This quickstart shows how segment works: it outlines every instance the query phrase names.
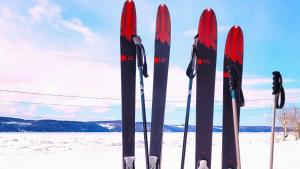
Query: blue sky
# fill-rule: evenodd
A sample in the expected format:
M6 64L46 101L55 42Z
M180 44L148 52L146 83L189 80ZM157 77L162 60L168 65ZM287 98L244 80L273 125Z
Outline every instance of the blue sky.
M77 0L69 1L47 0L31 0L25 1L12 0L1 2L0 11L0 74L0 108L1 116L20 117L30 119L43 119L47 118L56 119L89 121L87 120L114 120L121 118L120 102L119 34L120 19L123 1L117 0L104 1L94 0ZM148 58L150 78L145 80L146 99L151 100L152 94L152 84L155 22L157 6L161 3L166 3L170 11L172 26L172 35L169 79L166 112L166 124L184 124L185 104L188 80L185 76L185 70L189 60L191 47L201 13L207 7L213 8L217 16L218 33L217 79L216 84L214 124L219 126L222 122L221 98L222 88L222 70L225 40L227 33L232 25L240 25L244 32L245 45L244 54L244 88L246 104L241 113L241 125L269 125L271 120L272 94L271 96L272 71L279 70L283 73L287 96L287 106L295 105L300 107L300 93L298 48L299 44L300 17L298 13L300 6L299 1L257 0L243 2L235 0L223 1L213 0L191 1L161 0L156 1L146 0L135 0L138 18L138 33L143 39ZM141 120L140 103L137 98L137 120ZM191 124L195 123L195 102L192 106ZM147 101L148 120L151 114L151 101ZM65 97L53 95L68 95L81 97ZM38 95L31 93L39 93L52 95ZM182 101L175 104L172 100ZM11 91L21 91L26 93L15 92Z

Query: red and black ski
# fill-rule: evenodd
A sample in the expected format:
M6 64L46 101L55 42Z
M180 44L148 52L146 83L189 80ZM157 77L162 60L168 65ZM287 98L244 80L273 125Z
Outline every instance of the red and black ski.
M197 57L197 69L196 92L196 161L195 165L197 169L201 166L210 168L211 164L212 135L213 121L214 102L215 80L216 67L217 47L217 23L215 14L212 9L205 9L202 14L199 22L196 53Z
M136 47L133 41L133 35L136 35L136 14L135 5L132 0L127 0L124 5L122 13L121 22L121 34L120 38L121 46L121 82L122 104L122 134L123 156L123 169L127 168L134 169L134 161L135 151L134 147L135 143L135 101L136 79Z
M167 6L163 4L158 7L156 23L155 47L154 66L153 96L152 107L151 135L150 144L150 168L156 169L160 169L161 161L161 156L163 136L164 116L165 111L166 95L168 75L169 59L170 50L171 32L171 28L170 15Z
M238 87L241 88L242 83L243 61L243 32L239 26L235 26L230 29L227 37L225 49L224 66L223 94L223 131L222 154L222 169L226 169L230 168L235 169L237 168L237 161L235 140L234 127L234 122L232 102L232 94L231 89L229 83L230 72L228 72L228 67L235 71L237 75L236 80L238 83ZM237 99L237 118L239 123L240 108L243 103L242 93L238 91L236 101Z

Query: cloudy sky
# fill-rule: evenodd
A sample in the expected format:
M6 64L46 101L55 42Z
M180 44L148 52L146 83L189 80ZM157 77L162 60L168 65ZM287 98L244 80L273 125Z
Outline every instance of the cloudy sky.
M48 0L30 0L24 1L18 0L0 1L0 116L17 117L29 119L53 119L86 121L91 120L116 120L121 118L120 102L120 90L119 35L121 10L124 2L119 0L74 0L70 1ZM243 88L247 105L241 111L241 125L269 125L271 120L272 94L271 96L272 71L280 70L284 77L288 106L295 105L300 107L299 55L300 19L299 11L300 5L298 1L258 0L243 2L236 0L223 1L213 0L191 0L187 1L167 0L136 0L136 4L138 19L138 33L143 39L148 57L150 77L145 80L145 90L148 119L150 119L151 109L152 85L155 23L157 6L161 3L166 3L169 7L172 23L172 37L166 113L166 124L183 124L184 120L188 79L185 75L185 70L189 60L191 47L201 13L205 8L210 7L214 9L217 16L218 26L218 46L217 75L215 100L215 125L220 125L222 121L222 75L224 48L226 35L232 25L240 25L244 32L245 43ZM137 120L141 120L140 102L137 98ZM193 125L195 114L195 102L193 102L191 120Z

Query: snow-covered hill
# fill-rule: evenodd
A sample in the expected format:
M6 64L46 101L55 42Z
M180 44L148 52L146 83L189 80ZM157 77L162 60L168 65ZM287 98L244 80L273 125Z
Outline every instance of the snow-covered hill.
M88 122L70 121L46 120L27 120L16 118L0 117L0 132L122 132L122 125L121 121L115 120L117 121L92 121ZM241 132L270 132L270 126L241 126L240 129ZM185 126L181 125L164 125L164 131L169 132L183 132ZM143 127L142 122L136 122L136 132L143 132ZM216 132L222 132L222 126L214 126L213 131ZM195 132L195 126L190 125L188 130L191 132ZM151 126L149 122L147 125L149 132ZM281 130L281 128L277 128L277 131Z

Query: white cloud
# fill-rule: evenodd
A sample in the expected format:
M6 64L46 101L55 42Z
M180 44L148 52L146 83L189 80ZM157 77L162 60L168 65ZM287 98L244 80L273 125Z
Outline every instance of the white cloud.
M25 18L22 16L16 14L10 9L4 6L3 5L0 9L0 14L3 18L8 19L15 19L20 21L24 21Z
M218 33L221 34L225 33L226 35L228 33L231 27L227 25L221 25L219 26L218 27Z
M28 9L28 13L29 13L33 22L42 22L44 18L55 27L60 27L74 31L81 34L85 39L86 41L91 43L95 42L96 35L95 34L92 30L83 24L81 20L77 18L73 18L69 20L68 20L63 17L62 10L59 6L53 3L51 3L47 0L38 0L37 4L33 7Z
M68 21L63 21L62 24L64 27L77 32L82 34L88 42L93 43L95 40L96 35L87 27L83 25L83 24L80 19L73 18L72 20Z
M271 107L273 103L272 98L273 100L272 89L272 78L252 76L253 75L245 75L243 79L243 89L246 102L246 105L244 109L251 109L256 108L260 109L262 108ZM185 70L178 68L172 65L170 68L169 77L168 87L168 91L167 100L180 100L184 102L168 103L171 107L181 107L181 108L186 106L185 100L187 96L187 91L188 79L185 75ZM222 103L223 93L223 71L216 71L215 95L215 104L218 105ZM300 88L290 89L289 87L286 91L287 103L296 103L300 101ZM195 92L196 84L194 79L193 93L192 100L195 100ZM285 82L290 83L294 82L296 80L290 79L286 79ZM270 88L261 87L267 85L268 83Z
M93 32L78 19L75 17L69 20L63 19L61 8L57 5L44 0L38 1L36 5L28 10L30 16L22 15L10 8L0 7L0 32L3 36L0 40L0 74L1 78L0 87L2 89L28 91L46 93L87 96L120 98L120 74L119 63L116 67L114 60L118 63L119 59L119 53L117 49L115 40ZM13 117L38 117L42 113L44 118L71 119L86 119L98 118L92 115L88 117L77 113L88 110L96 114L111 111L111 106L120 105L119 101L65 98L61 97L49 97L21 94L0 92L0 101L22 101L43 103L73 105L94 106L100 107L83 108L70 106L40 105L32 105L29 107L23 107L17 104L6 102L1 102L1 114ZM71 36L76 43L63 43L65 39L59 44L53 44L51 33L48 29L48 33L43 35L50 35L50 38L46 36L41 39L36 36L39 32L33 31L40 25L36 24L44 21L43 26L59 28L69 32L78 32L84 36L87 41L78 40L76 36ZM57 112L61 112L60 115L43 112L38 112L38 107L47 107ZM103 62L107 60L114 62Z
M59 6L48 2L48 0L38 0L38 3L33 7L28 10L29 13L33 21L38 22L40 22L42 19L42 17L45 17L50 20L54 20L61 17L61 9Z
M181 33L185 36L192 37L194 37L196 35L198 30L196 29L189 29L191 30L187 30Z
M244 80L243 78L243 85L245 86L254 87L260 85L272 85L272 77L262 77L248 76L247 78L246 76ZM284 79L284 83L291 83L296 81L293 79Z

